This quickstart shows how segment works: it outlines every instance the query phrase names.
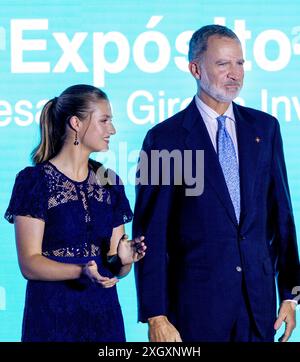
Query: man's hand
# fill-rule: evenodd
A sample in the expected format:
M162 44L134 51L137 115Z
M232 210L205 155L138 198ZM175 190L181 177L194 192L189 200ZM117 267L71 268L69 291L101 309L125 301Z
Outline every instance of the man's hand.
M296 315L295 313L296 309L296 305L294 302L290 301L283 301L280 307L278 317L274 325L274 329L277 330L281 327L282 323L285 322L285 331L283 335L279 338L279 342L284 342L288 341L289 337L291 336L292 332L296 326Z
M148 319L149 330L148 335L150 343L151 342L182 342L180 335L176 328L169 322L166 316L157 316Z

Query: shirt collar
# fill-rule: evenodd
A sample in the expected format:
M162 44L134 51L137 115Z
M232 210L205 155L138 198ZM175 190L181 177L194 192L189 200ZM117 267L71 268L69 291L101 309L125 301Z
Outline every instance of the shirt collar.
M208 118L211 119L216 119L219 115L218 113L201 100L197 94L196 93L195 98L196 105L200 113L205 113ZM233 111L233 108L232 101L223 115L224 115L234 122L235 122L235 119Z

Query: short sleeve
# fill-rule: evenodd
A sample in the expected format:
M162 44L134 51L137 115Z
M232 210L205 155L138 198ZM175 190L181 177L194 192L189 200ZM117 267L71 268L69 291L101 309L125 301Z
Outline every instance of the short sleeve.
M8 222L13 223L14 221L14 216L31 216L31 217L45 220L46 218L47 205L46 200L46 193L43 175L40 169L36 166L34 167L27 167L18 173L16 177L9 205L4 216Z
M110 179L113 174L114 178L114 181L111 187L111 195L113 211L113 228L118 226L129 222L132 220L133 214L128 200L126 196L124 186L119 176L113 172L114 171L109 170Z

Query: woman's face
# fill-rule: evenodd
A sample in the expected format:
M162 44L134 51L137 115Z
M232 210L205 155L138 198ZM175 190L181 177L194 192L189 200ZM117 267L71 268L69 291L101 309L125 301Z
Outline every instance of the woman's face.
M91 152L104 151L109 150L109 144L110 136L115 134L116 131L112 123L112 114L110 104L107 100L102 100L94 104L94 109L91 114L91 118L85 122L82 122L82 126L79 135L79 139L81 139L81 143L87 147Z

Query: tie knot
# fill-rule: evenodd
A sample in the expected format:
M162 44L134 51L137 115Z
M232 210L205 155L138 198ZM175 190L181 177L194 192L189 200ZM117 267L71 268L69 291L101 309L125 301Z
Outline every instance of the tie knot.
M219 128L225 128L225 123L227 116L223 115L221 115L216 118L218 122Z

